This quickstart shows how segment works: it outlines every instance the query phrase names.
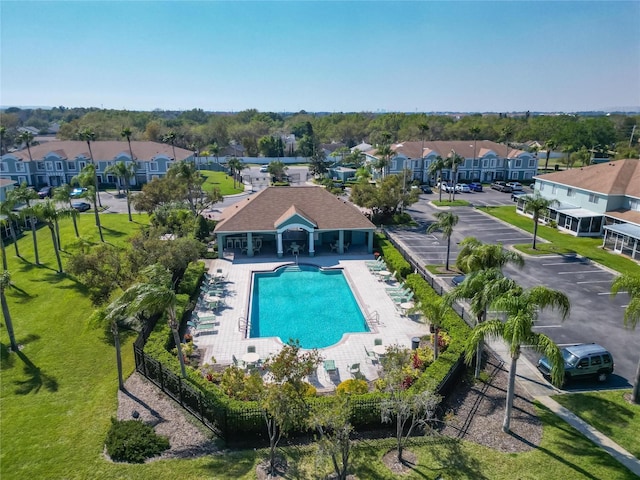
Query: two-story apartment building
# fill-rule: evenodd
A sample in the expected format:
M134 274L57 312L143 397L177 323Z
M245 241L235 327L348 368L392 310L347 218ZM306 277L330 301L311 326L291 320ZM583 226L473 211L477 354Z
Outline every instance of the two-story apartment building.
M577 236L604 236L603 246L636 259L640 259L640 159L626 159L546 174L535 177L535 191L545 198L555 200L559 203L550 209L547 221L554 220L560 229ZM518 207L521 212L523 202L519 201Z
M399 143L391 146L395 154L391 160L387 173L393 174L400 173L405 169L411 171L412 179L427 183L433 183L437 181L434 175L429 174L429 166L439 157L446 160L454 152L465 159L458 167L457 181L467 183L473 181L491 182L495 180L518 181L530 181L537 172L537 157L529 152L509 148L505 145L486 140L476 141L465 141L416 141ZM442 173L442 180L454 180L452 169L444 169ZM373 162L377 160L375 148L365 152L368 161Z
M54 141L31 146L30 152L26 149L4 154L0 160L0 176L20 184L24 183L37 188L48 185L56 187L69 182L88 164L92 162L87 143L82 141ZM106 170L111 166L119 162L124 162L128 165L134 162L136 175L131 181L132 185L148 183L152 178L164 176L172 163L193 158L193 152L175 147L175 154L171 145L153 142L131 141L132 159L127 141L91 141L91 149L97 169L98 183L114 183L117 179Z

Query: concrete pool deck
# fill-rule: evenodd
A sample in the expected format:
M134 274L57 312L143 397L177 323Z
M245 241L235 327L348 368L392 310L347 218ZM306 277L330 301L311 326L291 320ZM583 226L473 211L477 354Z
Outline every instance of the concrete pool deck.
M330 375L325 372L322 363L309 381L320 391L333 390L342 381L352 378L349 367L359 362L361 375L368 381L377 379L379 364L368 359L365 348L371 352L376 338L381 339L384 346L396 344L410 349L412 337L419 337L428 333L428 325L402 315L384 289L391 284L380 281L367 267L364 261L372 259L372 255L346 254L342 255L322 255L314 257L299 257L299 263L316 265L322 267L338 267L343 269L366 319L378 317L379 323L368 321L371 332L345 334L337 344L318 350L325 360L334 360L337 370ZM209 273L214 274L219 268L226 277L224 301L225 305L216 314L219 325L215 325L215 333L203 333L194 337L194 342L202 352L201 358L203 363L211 363L212 355L218 364L233 364L233 357L240 361L252 345L261 360L279 351L283 345L281 340L273 337L265 338L245 338L246 323L242 320L248 318L249 301L252 272L270 270L282 265L295 264L295 257L240 257L227 256L210 262ZM305 298L300 298L299 308L305 309ZM319 326L319 328L330 328L330 326Z

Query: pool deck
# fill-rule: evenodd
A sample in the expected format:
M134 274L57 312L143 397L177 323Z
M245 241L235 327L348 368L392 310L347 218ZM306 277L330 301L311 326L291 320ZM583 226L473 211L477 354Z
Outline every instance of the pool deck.
M345 334L337 344L318 350L325 360L334 360L337 371L328 374L321 363L315 375L308 379L320 392L333 390L340 382L354 377L350 372L350 366L360 363L361 378L371 381L378 378L379 363L371 360L366 356L365 347L371 353L375 339L381 339L384 346L396 344L410 349L412 337L428 334L428 325L404 316L385 291L385 287L397 286L397 282L390 283L379 281L378 276L368 270L364 260L372 260L372 256L356 254L332 255L323 254L315 257L299 257L299 264L311 264L323 267L338 267L343 269L369 325L371 332ZM283 344L279 338L245 338L246 323L241 320L248 318L251 277L253 271L268 271L285 264L295 264L295 258L290 256L281 258L263 256L250 258L225 255L225 258L210 261L209 273L214 274L219 268L226 277L224 300L225 305L216 312L218 324L212 332L194 335L194 342L202 352L201 358L203 363L209 363L212 355L218 364L233 364L233 356L242 364L242 358L248 351L248 346L253 346L260 359L264 360L281 349ZM305 308L305 298L300 298L300 309ZM371 321L370 317L377 317L379 322Z

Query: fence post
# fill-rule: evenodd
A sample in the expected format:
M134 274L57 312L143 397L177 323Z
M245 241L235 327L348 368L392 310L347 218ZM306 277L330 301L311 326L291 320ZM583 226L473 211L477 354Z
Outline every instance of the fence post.
M180 402L180 405L184 407L183 394L182 378L179 375L178 378L178 390Z
M159 378L162 391L166 393L164 383L164 376L161 362L158 362L159 370Z

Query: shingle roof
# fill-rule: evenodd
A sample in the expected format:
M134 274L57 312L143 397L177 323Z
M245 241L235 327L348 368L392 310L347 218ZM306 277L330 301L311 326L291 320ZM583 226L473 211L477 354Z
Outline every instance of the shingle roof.
M634 159L624 159L610 162L536 176L535 178L608 195L626 195L640 198L640 160Z
M285 218L296 212L316 224L319 230L350 229L372 230L376 226L371 222L353 205L342 200L321 187L305 186L303 187L269 187L225 209L220 220L215 229L215 233L274 231L277 224Z
M424 148L425 156L432 152L444 158L448 157L452 149L458 154L465 158L477 158L482 156L491 151L502 157L507 153L505 145L486 140L479 140L475 142L476 151L474 155L474 140L461 140L459 141L424 141ZM392 145L392 149L397 152L405 155L410 158L422 158L421 152L423 144L423 141L412 141L410 142L404 142ZM517 149L509 148L508 158L514 158L524 152Z
M80 156L89 157L87 143L83 141L53 141L30 147L32 158L36 161L43 159L46 155L53 152L68 160L72 160ZM173 150L170 144L142 141L131 141L131 146L135 159L139 161L149 161L157 155L165 155L173 159ZM122 153L129 155L129 148L126 141L96 141L91 143L94 160L99 161L112 160ZM183 160L194 154L190 151L176 146L175 150L178 161ZM29 162L29 152L25 149L10 154Z

